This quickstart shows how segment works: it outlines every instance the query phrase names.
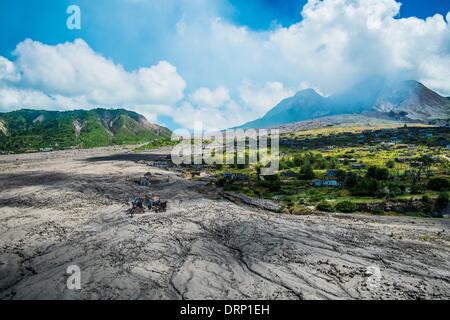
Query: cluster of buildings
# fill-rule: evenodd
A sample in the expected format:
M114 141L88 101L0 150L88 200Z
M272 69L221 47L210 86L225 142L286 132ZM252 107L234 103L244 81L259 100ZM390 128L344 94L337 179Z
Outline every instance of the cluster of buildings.
M364 130L361 132L342 132L329 135L322 135L291 138L293 137L283 137L280 141L280 146L302 150L313 149L321 149L325 151L331 151L335 145L347 147L356 147L365 144L380 145L383 149L398 148L402 143L404 148L409 144L423 144L450 149L449 132L449 127L407 127L403 128L386 129L368 130Z
M311 181L311 185L315 187L338 187L342 184L338 181L337 177L338 171L337 169L329 169L325 174L325 179L315 179Z

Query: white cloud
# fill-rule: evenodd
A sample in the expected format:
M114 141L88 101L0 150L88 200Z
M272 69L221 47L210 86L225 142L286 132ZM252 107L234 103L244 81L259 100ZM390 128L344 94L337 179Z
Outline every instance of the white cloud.
M33 108L55 110L78 108L89 108L90 106L88 102L83 97L73 98L69 98L59 95L47 95L40 91L29 89L21 89L13 87L4 86L0 88L0 111L8 111L12 109L16 109L18 105L21 108Z
M239 124L252 120L258 112L239 99L239 103L234 99L232 99L227 88L219 87L213 90L209 88L203 87L194 91L194 93L181 103L180 106L173 111L173 118L176 123L180 124L183 128L192 129L200 123L203 129L210 131L220 130L233 127ZM250 97L250 93L247 95Z
M441 15L436 15L425 20L415 18L399 19L395 18L399 11L400 4L393 0L384 0L376 1L364 0L352 1L348 0L326 1L310 0L303 10L303 21L288 28L281 28L272 34L271 42L281 48L284 56L291 61L293 67L304 79L328 92L336 90L374 74L379 74L402 78L414 78L429 84L427 68L421 68L425 64L441 65L442 72L433 74L434 79L444 79L446 71L450 69L450 28ZM446 85L432 88L444 92L450 92L450 82Z
M186 70L185 77L190 84L194 82L199 86L214 86L223 85L229 88L235 88L244 80L248 80L258 86L263 86L266 82L277 81L288 87L297 88L300 83L309 83L320 91L327 94L347 87L374 74L403 79L415 78L443 94L450 94L450 82L446 81L450 64L450 26L440 14L426 19L413 18L398 18L400 4L394 0L310 0L302 12L302 20L286 28L277 27L270 31L258 32L234 25L222 19L215 18L195 20L182 19L182 26L170 42L170 46L176 48L174 56L177 64L181 69ZM440 70L434 70L430 65L441 66ZM194 67L184 65L194 63Z
M15 81L19 80L20 77L18 73L16 72L15 67L13 63L7 59L1 56L0 57L0 83L3 79L3 81Z
M191 129L200 122L205 130L213 130L218 128L222 128L226 126L226 121L225 114L214 108L213 109L202 107L194 107L189 101L185 101L174 111L173 116L174 121L183 126L184 128Z
M295 94L295 90L291 88L285 88L283 84L279 82L267 82L262 88L257 88L253 85L248 82L243 82L239 89L240 97L245 105L249 107L253 112L255 118L259 117L263 115L281 101L286 98Z
M193 92L191 97L191 101L201 106L212 108L217 108L221 106L226 102L230 100L229 90L222 86L215 89L216 90L211 90L205 87L200 88Z
M0 56L0 73L1 79L8 80L0 86L0 103L3 109L33 107L63 109L98 106L127 107L148 114L169 113L172 106L183 97L186 84L173 65L165 61L161 61L157 64L148 68L142 68L129 72L121 66L95 52L81 39L53 46L30 40L19 43L14 53L16 60L12 62ZM20 78L15 76L20 73Z
M192 95L189 99L182 102L179 107L173 111L173 118L176 123L180 124L183 128L192 129L199 123L206 130L213 131L231 127L237 123L235 122L240 120L246 111L233 100L229 99L222 99L220 104L216 104L220 101L206 99L208 103L199 103L197 95ZM207 92L211 93L216 91L205 88L201 88L200 92ZM204 95L200 95L203 99Z

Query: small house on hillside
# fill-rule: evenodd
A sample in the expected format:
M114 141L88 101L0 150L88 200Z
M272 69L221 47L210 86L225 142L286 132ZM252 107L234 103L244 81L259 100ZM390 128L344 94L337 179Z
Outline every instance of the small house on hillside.
M282 172L282 176L286 178L292 178L297 177L298 174L296 172L292 171L288 170L290 171L286 171Z
M150 161L146 163L151 167L162 168L163 168L171 166L174 163L167 161Z
M338 181L334 179L329 180L325 179L314 179L316 180L312 180L312 185L315 187L337 187L340 185Z
M249 176L244 174L238 173L223 173L222 176L222 178L226 180L239 181L247 181L249 180Z
M331 170L327 170L327 172L325 174L326 177L336 177L339 171L336 169L329 169Z

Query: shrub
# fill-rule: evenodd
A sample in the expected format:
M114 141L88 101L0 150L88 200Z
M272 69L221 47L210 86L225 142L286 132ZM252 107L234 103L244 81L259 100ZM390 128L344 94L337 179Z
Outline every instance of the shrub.
M292 198L286 198L285 201L286 206L291 207L293 206L294 202Z
M274 174L276 175L270 175L264 176L264 182L263 180L260 184L265 187L269 189L269 191L275 192L279 191L281 187L281 183L280 178L278 174Z
M394 168L395 164L395 161L393 160L388 160L386 163L386 167L388 168L392 168L390 169Z
M367 178L359 178L356 184L352 189L351 187L351 191L353 195L362 196L373 196L378 195L379 191L381 190L381 186L379 182L373 178L369 178L365 177Z
M388 187L386 186L380 186L378 189L378 190L375 195L375 196L379 198L383 198L387 197L388 198L392 196Z
M411 194L422 194L425 190L425 188L421 185L413 185L411 188Z
M337 169L336 178L340 181L345 181L347 176L347 172L341 169L339 169L338 171Z
M367 173L367 177L372 178L378 180L388 180L389 176L389 170L386 168L384 168L372 166L370 168L369 166Z
M421 200L423 207L423 212L427 214L430 214L432 211L433 206L433 202L431 198L427 195L423 195Z
M266 175L262 176L265 181L273 182L277 182L280 181L280 175L278 174L274 174L272 175Z
M404 194L406 189L404 185L397 183L389 183L388 186L389 191L389 195L394 197L397 196L402 195Z
M440 193L438 198L437 201L438 202L445 205L448 205L449 201L449 193L447 192L444 192Z
M221 178L219 178L216 183L217 186L219 187L223 187L226 183L225 179Z
M437 177L439 178L433 178L429 180L428 185L427 184L428 189L435 191L445 191L449 190L450 186L450 182L446 179L442 178Z
M358 182L358 175L352 172L350 172L346 175L345 180L345 182L344 183L347 188L351 188L355 187Z
M312 166L308 165L304 165L303 167L302 165L299 175L299 179L302 180L311 180L315 178L315 174L313 170Z
M434 212L433 216L440 217L442 217L444 212L446 209L449 203L449 194L446 192L441 192L436 200L434 207Z
M270 182L270 184L268 186L269 191L273 192L277 192L280 191L281 185L281 181L272 181L274 182Z
M225 191L240 191L241 189L240 185L236 184L226 184L226 186L225 184L223 188L224 190Z
M258 189L254 189L253 191L255 195L259 198L262 198L263 197L263 193L262 191Z
M423 202L421 203L427 204L431 203L431 198L427 195L423 195L421 201Z
M336 206L336 209L341 212L346 213L351 213L357 211L357 205L354 203L350 201L341 201L343 202L339 202Z
M335 209L333 205L329 202L325 201L322 201L317 205L316 209L321 211L328 212L335 212Z
M325 196L321 194L314 194L309 197L309 202L318 202L324 200Z
M373 209L372 209L371 213L375 215L383 215L384 213L385 212L381 209L379 208L375 208Z

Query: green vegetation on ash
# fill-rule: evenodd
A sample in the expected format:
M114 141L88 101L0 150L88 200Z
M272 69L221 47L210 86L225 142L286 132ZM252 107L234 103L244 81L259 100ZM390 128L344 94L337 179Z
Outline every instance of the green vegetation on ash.
M162 138L164 139L160 139L152 140L148 143L135 149L134 151L136 152L148 150L158 149L164 147L170 147L174 146L180 142L176 141L173 141L169 138Z
M449 148L450 130L445 127L425 127L397 128L353 131L348 129L334 133L330 129L325 135L323 130L281 137L281 149L280 170L276 175L268 177L259 176L257 167L252 165L219 165L212 168L211 172L219 177L218 183L226 190L241 192L253 197L258 197L281 201L287 212L300 214L311 205L323 211L350 213L358 211L369 212L375 214L407 214L427 216L440 216L448 203L448 193L450 185L450 152ZM248 176L250 180L244 181L220 178L223 173L240 173ZM333 187L322 187L314 185L315 178L324 181L335 180L338 185Z
M173 140L171 138L165 137L166 138L151 140L146 144L138 147L133 150L136 152L148 150L152 150L161 148L166 147L173 147L183 142L184 143L189 143L193 146L196 142L195 139L190 139L190 142L185 140L182 138L178 137L177 139ZM210 140L204 140L203 142L199 142L199 143L203 143L203 145L205 145L211 142Z
M78 147L79 148L87 148L126 144L138 144L170 138L171 133L169 129L148 123L142 116L134 112L121 109L94 109L92 110L79 110L60 112L56 111L22 110L5 113L0 113L0 125L3 129L0 133L0 149L3 153L30 152L42 150L54 150Z

